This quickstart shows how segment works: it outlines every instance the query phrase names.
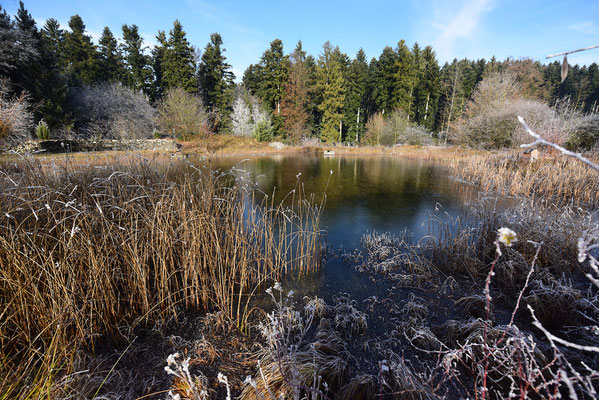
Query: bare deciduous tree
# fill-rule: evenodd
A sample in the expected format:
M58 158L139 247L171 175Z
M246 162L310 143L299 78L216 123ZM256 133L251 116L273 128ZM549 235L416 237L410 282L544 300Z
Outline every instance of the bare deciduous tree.
M72 104L77 122L77 133L83 136L116 139L134 139L151 137L154 126L154 110L151 106L146 96L118 83L104 83L94 86L84 86L75 92L70 100Z
M205 137L209 134L208 125L209 117L207 112L200 97L191 94L180 88L175 88L168 91L158 108L158 124L161 130L164 134L176 136L184 140L188 140L195 136Z
M12 97L9 94L10 86L8 80L4 79L0 79L0 147L10 147L21 143L30 138L34 128L33 115L29 109L28 97L26 93L22 93L21 95Z

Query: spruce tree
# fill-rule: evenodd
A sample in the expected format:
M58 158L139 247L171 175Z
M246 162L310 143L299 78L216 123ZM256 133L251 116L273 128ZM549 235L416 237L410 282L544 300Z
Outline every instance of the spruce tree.
M360 49L348 68L346 86L345 115L344 125L347 127L347 133L346 142L353 142L361 138L364 130L365 111L368 79L368 65L364 51Z
M99 48L98 46L100 61L100 79L104 81L123 81L125 77L125 72L123 62L123 58L116 39L109 28L106 25L99 40Z
M32 49L31 55L24 60L19 67L11 77L13 86L19 91L24 90L28 93L33 103L36 104L41 100L42 83L39 79L42 73L40 64L41 42L41 35L37 28L35 21L25 8L24 3L20 1L15 20L14 29L16 29L19 39L19 49L24 44Z
M410 120L413 115L412 105L413 99L413 92L417 75L417 69L415 62L414 56L403 39L398 44L396 52L397 52L397 57L395 75L395 87L391 104L394 109L398 108L404 110Z
M229 129L230 121L230 108L232 101L234 75L230 70L231 66L227 63L224 55L225 49L221 48L223 42L221 36L217 33L211 34L211 40L206 46L202 55L198 73L200 85L200 89L205 105L210 108L212 126L215 131L223 132Z
M72 86L76 86L81 82L89 84L93 84L97 82L99 77L99 59L96 48L90 36L85 34L85 25L79 15L75 15L70 18L69 23L70 32L66 32L65 36L64 45L61 54L61 62L70 82Z
M152 84L152 72L150 66L150 57L145 54L145 48L143 45L143 40L140 35L138 27L134 25L129 26L125 24L122 27L123 39L123 43L121 47L126 64L125 84L136 91L141 91L148 96L151 94Z
M153 102L162 98L165 92L163 77L163 65L165 61L165 55L168 45L165 32L160 30L156 36L157 44L152 51L152 67L154 74L154 81L152 87L152 92L151 99Z
M72 121L64 107L66 101L67 85L60 63L61 50L63 46L65 32L61 29L57 20L53 19L48 19L41 31L41 48L40 63L42 74L40 78L42 90L42 98L41 102L36 110L49 126L51 135L53 130Z
M283 97L284 91L284 86L287 79L288 67L288 57L283 54L283 42L279 39L275 39L270 44L269 49L264 52L261 59L262 73L262 83L259 94L265 103L278 115L280 112L280 103Z
M11 82L14 90L17 92L30 89L31 68L38 61L39 55L39 50L38 41L35 36L35 23L29 25L29 20L33 21L20 2L20 7L15 24L7 13L0 4L0 75L8 78ZM21 21L20 18L24 13L27 17L28 21Z
M161 68L162 78L162 85L165 90L180 87L190 93L195 93L198 89L198 81L196 75L196 66L194 50L187 40L186 35L181 23L176 19L173 24L164 54L164 61Z
M245 88L253 95L257 95L262 85L263 75L263 67L259 64L250 64L245 71L242 79L242 83Z
M414 108L416 122L430 130L434 129L435 116L437 109L440 92L440 70L435 53L431 46L427 46L423 51L420 58L421 58L424 69L417 84Z
M396 95L396 81L398 74L398 58L397 54L392 48L387 46L384 49L378 60L371 63L371 73L372 99L374 107L373 112L381 112L383 113L392 111L396 105L395 97Z
M321 131L321 140L326 143L333 143L342 139L340 130L343 118L343 111L345 96L345 84L340 57L334 55L338 48L333 49L328 40L323 47L323 51L319 58L317 66L316 88L321 94L322 101L318 107L322 114L320 127Z

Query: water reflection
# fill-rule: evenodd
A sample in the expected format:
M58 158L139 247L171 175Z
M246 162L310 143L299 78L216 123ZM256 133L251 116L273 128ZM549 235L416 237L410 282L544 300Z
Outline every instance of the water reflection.
M402 159L398 157L364 156L344 156L326 157L309 154L253 157L249 159L237 157L218 158L210 160L211 168L228 169L235 166L237 173L255 182L264 193L275 194L275 201L280 201L296 186L298 178L303 186L306 194L314 194L316 202L320 202L326 189L326 203L320 226L328 232L327 242L331 248L351 250L359 247L361 235L374 231L400 234L406 229L414 234L416 240L429 233L429 214L434 212L442 218L460 215L463 205L476 197L476 189L450 178L447 169L427 161ZM349 292L353 294L360 291L371 292L372 284L363 276L348 268L337 258L332 258L317 276L304 283L304 291L327 297L327 293Z

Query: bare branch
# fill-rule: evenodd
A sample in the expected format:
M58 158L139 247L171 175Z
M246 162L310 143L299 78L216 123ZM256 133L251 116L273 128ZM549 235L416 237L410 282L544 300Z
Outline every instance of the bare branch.
M518 115L518 119L528 134L536 139L533 143L525 144L521 145L521 147L532 147L539 144L542 144L550 146L556 149L565 155L575 158L591 167L593 169L599 172L599 166L588 159L584 157L579 153L572 152L556 144L550 142L544 139L539 135L530 129L530 128L522 117Z
M546 56L546 59L570 54L582 51L590 50L599 47L599 43L598 45L593 45L588 47L575 50L572 51L559 53L553 54Z

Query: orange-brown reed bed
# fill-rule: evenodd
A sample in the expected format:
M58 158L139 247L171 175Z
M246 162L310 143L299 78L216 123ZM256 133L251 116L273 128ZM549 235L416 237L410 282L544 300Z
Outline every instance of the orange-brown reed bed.
M252 310L250 299L255 290L288 272L305 273L318 268L320 258L319 225L320 206L313 205L302 196L300 184L291 196L294 205L275 205L267 198L260 204L255 204L251 188L243 179L226 174L217 174L181 161L160 165L139 157L130 157L123 163L114 162L86 167L69 163L42 166L38 160L23 160L0 165L0 372L0 398L54 398L57 390L65 390L59 379L72 371L73 361L78 351L92 349L96 343L112 343L123 335L123 325L131 332L137 326L151 326L177 320L182 312L218 310L238 329L244 330Z

